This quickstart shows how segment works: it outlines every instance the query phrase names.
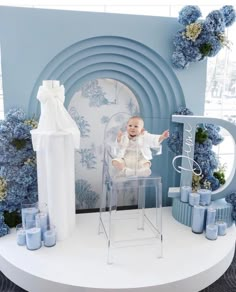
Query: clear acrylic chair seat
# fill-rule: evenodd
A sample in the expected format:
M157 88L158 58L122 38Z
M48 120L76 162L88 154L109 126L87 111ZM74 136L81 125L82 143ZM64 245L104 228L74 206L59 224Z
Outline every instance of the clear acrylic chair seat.
M114 158L116 151L114 143L114 136L111 141L110 135L105 132L105 137L109 136L109 139L105 139L104 148L103 173L103 190L101 200L99 219L99 234L104 234L107 241L107 263L110 264L114 262L113 256L116 249L135 246L154 246L155 254L152 256L160 258L163 256L162 214L162 186L161 177L153 175L145 177L136 175L128 176L121 176L117 170L111 165ZM131 191L134 196L134 204L126 208L118 207L119 197L123 197ZM152 202L151 206L146 203L151 196ZM121 121L116 115L115 120ZM114 123L112 123L112 129L114 129ZM129 115L125 116L127 121Z

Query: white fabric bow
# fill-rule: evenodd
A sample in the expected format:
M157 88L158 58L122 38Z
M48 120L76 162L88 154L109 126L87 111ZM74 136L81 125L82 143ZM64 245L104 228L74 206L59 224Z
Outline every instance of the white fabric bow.
M35 130L31 130L32 134L46 134L67 133L71 133L73 136L74 144L75 148L79 149L80 143L80 132L77 125L67 111L64 106L65 94L65 90L63 85L53 88L48 88L40 85L38 92L37 97L41 104L41 115L39 121L38 128ZM35 137L34 148L39 148L41 143L41 139L36 139Z

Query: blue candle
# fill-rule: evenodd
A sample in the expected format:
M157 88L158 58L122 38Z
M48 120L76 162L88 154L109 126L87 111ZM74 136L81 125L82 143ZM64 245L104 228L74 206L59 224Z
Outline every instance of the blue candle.
M56 233L55 228L52 228L44 232L44 245L47 247L51 247L55 245L56 243Z
M48 224L48 214L46 213L38 213L35 218L36 222L36 227L42 228L41 229L41 240L43 240L43 235L46 230L47 230Z
M26 245L29 250L35 250L40 248L41 246L41 229L37 227L32 227L34 228L27 229L26 232Z
M200 194L196 193L190 193L189 196L189 203L191 206L198 205L199 205L200 199Z
M26 234L25 230L21 229L19 230L17 230L17 244L21 246L24 246L26 243Z
M189 195L192 190L193 189L189 186L182 186L180 190L181 194L181 201L184 202L188 202L189 200Z
M27 208L23 208L21 209L22 221L23 228L29 228L34 226L29 226L30 222L33 223L31 222L35 221L35 217L36 215L39 211L37 207L31 207Z
M210 206L207 210L207 214L206 225L213 224L215 224L216 213L216 209L215 209L211 207Z
M193 208L192 213L192 231L195 233L199 233L197 234L203 233L204 228L205 224L205 218L206 208L202 206L197 206L196 204Z
M210 240L216 240L217 238L218 230L218 226L215 224L210 224L206 226L206 238Z
M227 224L226 222L222 221L217 221L216 223L218 227L218 235L220 236L224 236L226 234Z
M212 191L208 189L200 189L201 190L198 190L199 195L200 193L200 205L204 206L209 205L211 201L211 197Z

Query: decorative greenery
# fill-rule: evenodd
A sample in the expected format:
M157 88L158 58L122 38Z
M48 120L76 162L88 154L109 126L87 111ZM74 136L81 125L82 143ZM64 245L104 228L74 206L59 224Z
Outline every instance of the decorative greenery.
M172 56L172 62L175 67L179 69L183 69L188 67L189 63L202 60L207 57L213 57L224 47L228 48L230 43L225 34L225 28L232 25L236 19L236 13L232 5L223 6L220 10L214 10L208 14L205 20L199 20L202 14L198 6L188 5L183 7L179 14L178 22L186 27L177 32L174 38L173 42L175 49Z
M209 124L201 124L197 126L195 138L194 159L200 166L202 171L202 176L193 175L192 183L192 187L193 191L197 191L197 189L202 188L206 188L214 190L218 189L221 185L225 183L224 175L225 167L220 167L218 159L215 152L212 150L212 146L220 144L223 140L223 138L220 134L220 127L215 125ZM167 141L167 144L170 150L177 155L182 155L183 137L183 129L181 126L177 125ZM174 114L187 115L191 115L193 114L189 109L185 108L181 108Z
M10 213L7 211L6 210L3 214L5 223L6 223L9 228L12 228L16 226L17 224L21 223L21 218L19 214L19 213L18 209L17 211L14 211Z
M37 127L37 122L33 119L26 119L25 114L22 109L11 109L6 115L4 120L0 120L0 236L6 235L9 231L9 227L16 226L20 221L20 210L22 201L34 202L37 201L37 182L36 161L35 152L33 151L30 130L31 130Z
M199 143L203 143L207 140L208 136L207 131L201 128L198 128L196 132L196 134L195 141Z
M225 170L226 166L224 165L220 167L219 168L219 169L213 173L214 177L216 177L219 181L221 185L225 184L226 180L225 179Z

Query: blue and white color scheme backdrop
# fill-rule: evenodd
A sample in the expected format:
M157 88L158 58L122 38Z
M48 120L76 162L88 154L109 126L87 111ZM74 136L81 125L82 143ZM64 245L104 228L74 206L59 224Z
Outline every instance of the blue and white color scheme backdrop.
M113 89L109 88L107 79L117 80L128 87L133 93L133 101L137 101L141 116L145 118L145 127L150 133L157 134L171 127L171 115L181 106L194 109L195 114L202 115L204 110L206 62L198 62L185 71L173 68L171 64L171 57L173 50L173 37L180 27L176 18L135 15L126 15L118 14L24 8L0 6L0 34L4 100L4 106L5 112L13 107L20 107L26 111L29 116L39 116L40 108L36 97L38 89L43 80L58 80L65 86L65 107L80 124L81 129L87 137L82 137L81 151L77 154L78 168L77 173L82 175L76 182L76 189L81 191L77 203L77 208L92 208L99 205L98 198L100 192L97 186L98 182L99 164L100 135L106 116L114 111L119 113L128 104L130 95L126 92L124 100L119 94L121 109L115 103L115 97L110 93ZM178 182L171 165L172 157L163 143L163 154L153 159L152 170L163 178L163 205L169 205L171 200L167 196L168 186L175 186ZM98 99L90 99L82 96L82 88L91 85L95 92L95 96L100 95ZM99 80L98 85L102 88L96 89L91 84L95 80ZM114 91L118 83L114 84ZM83 95L87 91L83 88ZM87 107L87 113L83 106ZM96 133L94 126L96 121Z
M139 106L135 96L131 90L127 86L120 82L112 79L97 79L86 82L74 95L68 107L68 111L76 122L81 132L81 148L76 154L76 209L87 209L99 207L99 195L102 191L102 179L104 132L106 124L113 115L119 112L124 112L133 115L139 114ZM131 205L135 203L134 195L131 191L119 197L118 205ZM121 120L120 125L127 121ZM118 134L119 128L116 129Z

